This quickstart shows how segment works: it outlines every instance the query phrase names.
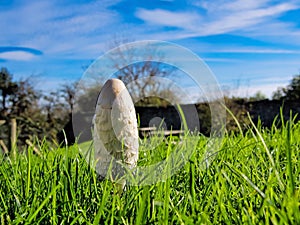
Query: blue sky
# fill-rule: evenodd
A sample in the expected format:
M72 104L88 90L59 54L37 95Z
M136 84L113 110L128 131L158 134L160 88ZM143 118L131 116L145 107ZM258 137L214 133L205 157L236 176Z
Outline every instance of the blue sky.
M107 0L91 1L87 0L73 1L43 0L39 1L29 0L0 0L0 67L7 67L16 79L26 77L30 75L38 75L38 88L46 90L59 88L59 84L80 79L84 71L83 67L87 66L111 47L114 40L122 38L130 41L149 40L160 40L173 42L189 49L194 52L205 61L217 77L219 83L229 94L245 96L249 96L260 90L268 96L280 86L286 86L293 75L299 74L300 68L300 0L273 1L263 0L189 0L185 1L177 0L126 1L122 0Z

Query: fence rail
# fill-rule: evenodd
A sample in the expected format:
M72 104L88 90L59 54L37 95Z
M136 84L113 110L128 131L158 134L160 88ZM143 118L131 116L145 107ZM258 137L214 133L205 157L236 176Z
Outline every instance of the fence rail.
M157 130L157 128L155 127L141 127L143 128L139 128L139 136L142 137L147 137L151 136L156 135L171 136L169 135L175 136L179 136L183 134L184 134L184 130Z
M6 121L4 120L0 120L0 126L6 123Z

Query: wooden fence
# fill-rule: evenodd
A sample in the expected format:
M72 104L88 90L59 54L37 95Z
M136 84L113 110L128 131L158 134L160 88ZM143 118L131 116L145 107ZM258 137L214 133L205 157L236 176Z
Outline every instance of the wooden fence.
M8 131L7 137L0 137L0 147L4 153L9 153L10 150L14 155L15 153L15 152L17 141L17 123L15 118L11 119L10 119L9 123L5 120L0 120L0 127L6 126L9 128ZM6 145L4 141L4 139L6 139L8 140L8 144Z
M7 133L3 135L6 135L4 136L0 136L0 152L1 154L1 150L5 153L10 153L14 156L16 155L17 147L17 120L14 118L13 118L9 120L9 122L5 120L0 120L0 130L1 128L2 127L7 126ZM41 156L41 152L34 146L34 144L28 139L25 141L28 147L29 145L35 153L40 156ZM4 139L5 140L7 140L5 145Z

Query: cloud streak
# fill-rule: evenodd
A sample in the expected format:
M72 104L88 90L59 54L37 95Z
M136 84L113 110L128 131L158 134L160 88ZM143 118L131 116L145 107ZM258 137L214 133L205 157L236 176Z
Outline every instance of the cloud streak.
M135 15L139 18L149 23L156 25L167 26L176 27L182 29L193 29L195 25L201 21L201 17L200 15L196 13L186 12L173 12L165 10L159 9L150 10L144 9L141 8L136 11Z
M75 3L64 5L59 1L29 1L31 0L14 5L11 9L4 11L0 11L0 29L5 31L5 35L0 35L0 43L9 43L12 45L24 45L44 51L46 55L62 55L79 53L83 54L85 46L103 41L104 36L103 34L105 29L118 23L119 19L118 13L107 9L111 4L118 2L117 0L109 2L107 1L93 1L86 4L79 4ZM7 22L9 20L9 26Z
M0 53L0 59L7 60L23 61L27 61L31 60L37 56L33 54L32 53L20 51L10 51L12 52L8 52Z
M258 26L271 26L276 22L276 18L292 10L299 9L299 5L291 1L289 2L275 4L271 4L271 1L255 1L249 0L227 1L218 0L220 1L203 1L194 4L200 9L196 12L198 13L188 11L172 12L167 10L157 9L150 10L138 9L135 14L138 18L151 25L162 26L170 26L178 28L178 31L167 32L158 34L157 36L171 37L173 40L193 37L215 35L236 32L245 32L248 30ZM281 28L287 31L291 24L285 23L281 23L282 27Z
M294 50L278 49L256 48L246 48L242 47L240 48L232 48L216 49L212 49L211 52L220 53L242 53L249 54L247 53L256 54L300 54L300 51L298 50Z
M33 59L37 57L37 56L41 56L43 53L40 51L39 50L25 47L5 46L1 47L0 45L0 59L4 61L8 60L21 61L28 61Z
M19 51L25 52L35 55L41 55L43 54L42 51L35 49L26 47L10 46L0 46L0 53L6 52L10 52Z

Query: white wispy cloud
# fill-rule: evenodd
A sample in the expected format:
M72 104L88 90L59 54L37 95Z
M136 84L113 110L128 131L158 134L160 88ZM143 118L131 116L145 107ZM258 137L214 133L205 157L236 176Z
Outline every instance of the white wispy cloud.
M230 63L238 63L243 61L239 59L220 58L214 57L216 58L210 57L204 57L203 60L205 62L215 62Z
M233 85L232 83L224 84L220 84L220 90L222 90L223 95L230 96L249 97L254 96L257 92L261 92L263 94L268 98L272 98L272 94L276 91L278 87L286 87L289 83L292 77L288 76L289 77L267 77L257 78L251 82L251 81L245 82L247 81L240 81L238 85ZM208 93L205 94L198 86L194 85L184 88L186 93L192 101L188 103L193 103L206 100Z
M227 12L221 15L219 19L208 22L206 26L206 34L215 34L226 33L247 28L255 25L262 24L268 21L270 17L275 17L283 13L296 8L296 6L292 4L285 3L265 8L261 8L248 10L236 11L237 10Z
M155 9L152 10L138 9L135 15L139 18L150 24L155 24L161 26L171 26L179 28L181 31L172 31L158 34L157 37L168 37L172 39L179 39L192 37L222 34L236 32L245 32L258 26L271 26L275 23L277 23L276 18L285 13L299 8L299 4L296 4L295 1L287 1L283 3L272 4L272 1L257 1L245 0L229 1L219 0L217 1L202 1L197 3L196 6L200 9L205 10L205 16L202 16L201 11L191 13L190 11L172 12L167 10ZM286 24L282 22L281 30L285 29L288 31L287 27L291 27L291 24ZM182 32L183 29L186 32Z
M272 1L268 0L262 0L258 1L248 0L218 0L214 1L205 0L201 1L191 1L191 4L195 5L197 7L203 8L209 12L213 12L214 13L219 11L223 11L223 13L225 13L229 11L236 11L251 10L259 8L268 6L268 4Z
M300 54L300 51L296 50L278 49L260 48L249 48L241 47L239 48L230 48L212 49L211 52L222 53L248 53L265 54Z
M223 92L227 95L231 96L248 97L246 98L253 96L257 93L259 92L263 94L268 98L272 98L273 93L278 89L276 87L284 87L289 83L279 83L275 86L273 85L275 84L266 83L261 85L242 86L236 89L231 89L226 92Z
M250 97L254 95L259 91L265 95L266 97L271 98L273 93L280 87L285 87L289 84L293 77L292 74L291 74L284 76L264 76L256 74L257 75L251 76L247 76L247 79L244 78L240 80L236 81L236 82L235 86L232 82L224 83L222 84L224 88L224 94L230 96Z
M194 26L201 21L201 17L200 15L196 13L186 12L173 12L165 10L159 9L150 10L146 9L137 9L135 15L139 18L149 23L157 25L168 26L175 27L183 29L193 29Z
M120 18L118 13L108 9L109 6L114 4L120 0L113 1L95 1L84 4L78 4L74 3L70 5L65 5L58 1L26 1L26 3L17 4L9 10L0 11L0 29L5 31L5 35L0 35L0 43L4 43L16 46L25 46L42 50L46 54L56 54L57 57L60 54L69 54L74 53L83 55L91 52L85 53L84 48L91 44L92 45L103 41L105 29L118 23Z
M36 55L29 52L19 51L8 51L10 52L6 52L0 53L0 59L8 60L21 61L28 61L33 59L37 57Z

